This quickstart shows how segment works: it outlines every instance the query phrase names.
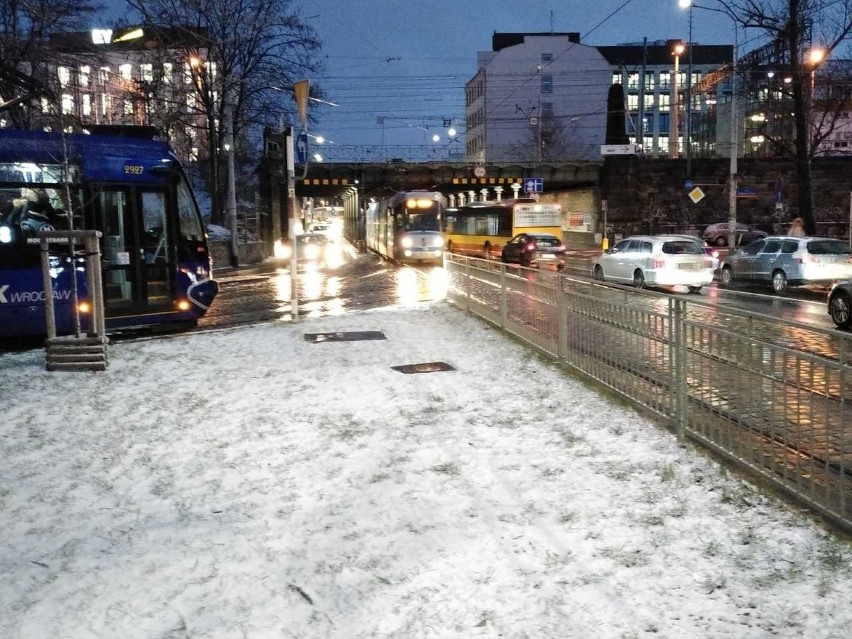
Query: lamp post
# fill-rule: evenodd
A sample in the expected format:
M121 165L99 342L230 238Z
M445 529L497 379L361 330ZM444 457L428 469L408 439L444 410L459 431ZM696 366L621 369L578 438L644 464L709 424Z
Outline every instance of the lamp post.
M691 149L692 95L692 75L693 53L692 24L692 0L679 0L679 7L689 9L688 20L688 53L686 98L686 102L684 112L685 121L684 126L684 134L687 164L686 177L691 179Z
M230 259L232 267L238 267L239 261L237 229L238 231L237 215L234 156L236 150L234 142L233 129L233 107L229 101L224 108L224 114L226 133L224 148L227 156L227 192L226 217L228 221L230 230Z
M813 117L814 103L815 81L815 72L817 67L825 60L827 53L825 49L821 47L814 47L809 50L808 55L808 62L810 66L810 83L808 101L808 121L809 129L813 129L814 115ZM813 141L813 136L809 131L808 142L809 160L814 150L812 147Z
M737 187L738 131L737 94L736 78L738 50L738 24L735 15L723 9L693 4L692 0L679 0L679 7L684 8L689 8L689 31L690 45L692 38L692 9L696 8L725 14L732 19L734 28L734 43L731 68L731 81L732 85L730 107L731 105L730 142L729 199L729 213L728 246L734 248L736 239L737 201L736 203ZM691 87L691 62L690 65L690 77L689 81ZM687 172L689 174L689 154ZM690 62L691 60L691 47L690 49Z
M670 156L675 159L679 157L679 90L678 79L680 67L680 57L684 51L684 45L681 43L677 43L672 51L675 58L674 75L672 84L673 90L673 98L670 139Z

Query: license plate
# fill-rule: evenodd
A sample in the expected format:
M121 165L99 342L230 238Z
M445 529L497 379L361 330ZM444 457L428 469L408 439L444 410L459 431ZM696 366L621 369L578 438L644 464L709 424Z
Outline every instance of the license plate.
M695 263L679 263L677 267L681 269L692 270L698 270L703 267L702 266L702 265Z

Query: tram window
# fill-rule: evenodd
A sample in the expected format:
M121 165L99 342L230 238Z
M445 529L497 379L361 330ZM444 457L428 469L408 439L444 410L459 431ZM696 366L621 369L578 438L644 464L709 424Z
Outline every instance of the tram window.
M177 201L180 231L181 237L186 240L195 241L204 241L205 235L197 208L188 185L184 179L181 179L178 184L177 191Z
M159 192L142 192L142 201L143 232L142 243L142 250L146 264L162 264L168 261L167 251L168 239L166 215L166 200L165 193Z

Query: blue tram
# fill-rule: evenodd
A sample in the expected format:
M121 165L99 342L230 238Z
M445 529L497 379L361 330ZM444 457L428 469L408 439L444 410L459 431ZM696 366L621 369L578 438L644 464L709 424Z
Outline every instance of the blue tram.
M35 131L0 130L0 337L46 334L39 241L36 234L41 230L97 230L101 232L102 274L107 332L162 324L193 325L205 313L217 293L206 236L196 201L179 161L165 142L155 139L151 128L91 134L66 134ZM52 245L50 259L58 333L73 332L72 277L76 272L79 307L87 306L82 260L63 245Z
M365 216L365 231L367 247L386 258L403 262L422 262L443 263L444 240L442 230L443 219L446 209L446 200L441 193L430 191L408 191L397 193L388 197L373 198L367 208Z

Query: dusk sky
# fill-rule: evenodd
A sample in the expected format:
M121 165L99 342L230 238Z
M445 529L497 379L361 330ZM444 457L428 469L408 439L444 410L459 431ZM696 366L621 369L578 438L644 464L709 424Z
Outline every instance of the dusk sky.
M310 106L321 119L315 131L338 144L382 144L383 128L377 119L384 117L384 144L432 145L432 133L446 135L442 120L452 117L454 126L463 133L464 85L475 72L477 51L490 50L493 32L580 32L583 44L604 45L688 37L688 12L679 8L677 0L566 0L559 2L540 0L501 3L494 0L348 0L313 0L303 3L304 14L321 36L327 69L324 76L314 79L339 107ZM732 44L734 23L722 13L696 9L693 13L693 39L700 44ZM715 6L714 0L707 0L701 4ZM741 44L747 38L740 33Z
M326 68L325 74L307 79L321 87L327 98L340 106L332 107L311 102L312 114L320 120L311 132L339 145L433 145L432 134L440 133L446 145L445 119L451 119L459 134L457 149L463 150L464 86L476 70L477 51L490 50L493 32L580 32L582 44L607 45L688 37L688 12L678 7L678 0L525 0L519 3L490 0L294 0L306 21L313 26L322 41ZM722 13L700 9L693 10L693 40L700 44L733 44L733 22ZM760 45L760 34L739 32L741 51ZM125 12L116 5L107 14L119 18ZM703 0L700 5L716 7L716 0Z

